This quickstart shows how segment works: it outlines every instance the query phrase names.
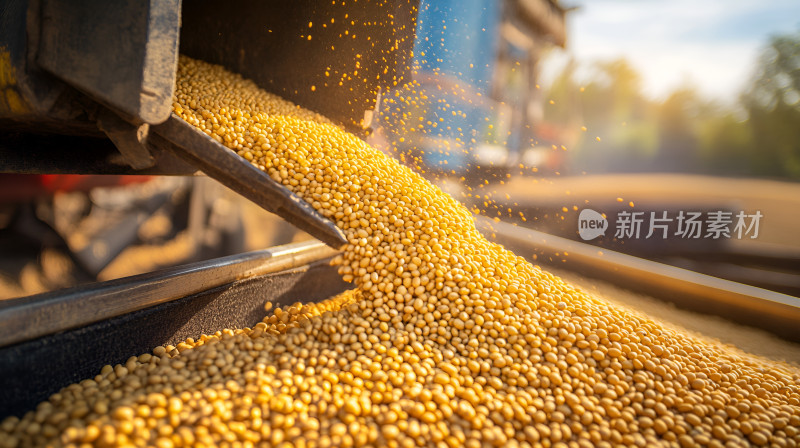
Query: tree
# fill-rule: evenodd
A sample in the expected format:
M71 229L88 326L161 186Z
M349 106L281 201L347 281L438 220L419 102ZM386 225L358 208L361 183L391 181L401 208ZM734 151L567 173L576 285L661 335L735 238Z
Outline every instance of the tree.
M658 108L657 118L658 122L658 153L654 164L659 170L689 172L697 172L697 151L698 145L697 130L705 109L696 91L690 87L683 87L674 91Z
M755 146L750 159L753 174L800 179L800 32L792 34L782 35L771 38L769 47L763 52L759 60L759 67L752 86L741 98L749 117L749 123Z
M589 169L593 171L623 171L640 170L646 168L657 149L657 130L651 117L653 106L641 93L641 76L625 58L594 63L592 80L582 88L577 101L578 109L582 114L582 123L587 129L585 137L570 155L577 171ZM566 87L574 88L575 82L562 81L553 85L562 90ZM575 68L569 65L564 73L565 77L575 76ZM575 101L565 102L561 102L575 108ZM596 141L595 137L600 137L600 141Z
M697 158L699 170L710 174L732 176L752 176L751 161L755 146L754 146L749 123L731 111L722 111L710 116L707 116L699 126L697 131L699 141Z

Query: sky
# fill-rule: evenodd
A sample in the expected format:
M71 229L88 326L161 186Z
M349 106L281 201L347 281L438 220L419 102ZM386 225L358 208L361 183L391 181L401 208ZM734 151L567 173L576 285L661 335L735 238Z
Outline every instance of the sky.
M767 47L770 35L800 31L800 0L561 0L562 6L579 6L577 10L568 13L568 39L566 51L554 51L543 64L542 83L547 84L571 56L583 66L588 66L591 61L627 58L642 76L643 91L649 98L662 99L676 88L687 85L695 87L705 98L725 103L734 103L742 89L753 76L757 59L762 49Z

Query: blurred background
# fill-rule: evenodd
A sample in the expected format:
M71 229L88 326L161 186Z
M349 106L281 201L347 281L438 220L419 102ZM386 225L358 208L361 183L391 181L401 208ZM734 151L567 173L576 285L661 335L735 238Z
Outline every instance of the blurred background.
M652 2L591 1L569 15L571 43L568 51L554 54L545 62L547 99L553 101L545 106L543 120L569 135L574 143L564 168L572 172L671 172L800 180L799 132L800 68L800 7L796 2L778 1L707 2L700 6L683 0L666 4ZM577 133L576 122L587 130Z
M417 7L413 51L409 58L413 75L411 84L379 91L375 107L364 116L365 140L430 178L478 214L609 249L793 295L800 295L800 21L800 3L792 0L677 1L572 0L422 0ZM207 178L1 174L0 179L0 298L17 297L300 240L310 237ZM595 210L609 222L605 234L585 242L578 233L580 211ZM698 237L680 232L680 214L699 213L702 227ZM643 218L641 235L616 232L632 212ZM736 215L759 216L758 227L736 237ZM713 212L729 216L728 236L709 233ZM664 231L647 238L649 218L667 217ZM566 254L537 261L557 265Z
M604 0L597 1L485 2L421 2L414 56L418 75L410 86L387 94L382 108L382 126L371 141L436 181L477 213L578 241L580 212L589 208L608 220L606 233L586 243L728 279L795 295L800 294L800 183L800 4L790 1L675 2ZM700 229L687 235L683 217L697 216ZM632 216L642 221L640 232L632 233L626 221ZM567 254L538 261L558 265ZM652 233L648 227L653 218L662 219ZM743 223L750 233L735 231Z
M45 175L16 175L2 174L0 181L0 298L19 297L93 282L120 278L168 267L261 249L282 244L311 239L310 236L207 177Z

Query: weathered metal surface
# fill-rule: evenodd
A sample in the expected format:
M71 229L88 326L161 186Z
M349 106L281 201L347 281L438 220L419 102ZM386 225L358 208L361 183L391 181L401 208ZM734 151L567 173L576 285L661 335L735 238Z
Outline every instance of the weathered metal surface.
M32 60L38 45L39 29L39 3L26 0L7 0L0 3L0 117L11 117L22 120L49 112L66 86L44 71Z
M173 114L164 124L151 128L152 132L170 144L173 151L192 165L200 169L207 175L215 179L263 208L280 216L292 224L333 247L338 248L344 245L347 241L342 231L332 222L321 215L309 204L272 179L268 175L222 145L180 118Z
M9 415L21 415L65 386L97 374L104 365L123 363L130 357L149 352L158 345L173 344L226 328L252 327L265 316L264 303L271 302L282 307L296 302L319 301L344 290L347 286L327 261L334 251L320 243L314 242L272 248L268 250L233 256L70 290L13 300L0 309L0 319L4 340L0 345L0 420ZM24 335L26 340L8 345L9 336Z
M184 4L180 46L182 53L194 58L221 65L252 80L261 87L344 125L351 131L360 131L364 112L374 107L379 87L386 89L410 80L410 58L415 32L418 0L399 0L355 2L336 2L313 0L228 0L222 8L217 0L193 0Z
M114 144L118 149L126 163L132 168L136 170L145 169L154 166L155 160L147 145L147 138L149 134L149 124L145 123L138 125L133 125L122 119L111 111L105 110L98 118L98 126Z
M176 73L178 50L193 57L220 64L251 79L264 88L348 126L353 131L361 131L363 114L374 107L379 89L389 88L410 80L410 56L414 38L418 0L398 0L345 4L304 0L289 2L277 0L231 0L222 7L215 0L195 0L182 5L180 0L119 1L87 0L10 0L0 4L0 113L39 131L42 122L55 129L61 124L95 120L83 106L61 98L76 89L135 123L159 124L169 117Z
M108 140L92 138L22 134L11 136L0 143L0 173L16 173L43 174L47 173L98 174L192 174L200 170L263 208L280 216L299 228L337 249L347 242L341 230L315 210L310 205L239 156L174 115L166 123L149 128L146 148L133 136L129 135L129 144L134 150L132 156L147 166L147 157L153 157L153 166L139 170L131 169L130 160L115 150L114 145ZM109 134L125 133L124 123L122 129L113 127ZM127 132L135 132L135 127L130 127Z
M5 329L0 335L0 347L6 346L67 330L80 327L221 286L238 280L299 267L334 255L337 252L319 242L304 242L201 262L115 280L9 300L0 302L0 328Z
M166 120L171 112L177 65L180 22L180 0L125 1L85 0L70 1L58 0L43 0L41 10L41 37L36 60L42 68L103 104L118 112L131 121L157 124Z

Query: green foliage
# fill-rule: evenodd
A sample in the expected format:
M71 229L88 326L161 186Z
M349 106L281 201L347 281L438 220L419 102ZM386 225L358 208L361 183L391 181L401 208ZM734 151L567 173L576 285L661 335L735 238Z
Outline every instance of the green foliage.
M568 64L558 81L552 85L548 96L553 99L553 104L547 107L545 119L558 124L571 132L580 132L579 137L572 139L570 150L572 168L578 170L607 171L619 166L619 160L625 160L628 165L644 164L655 152L657 145L657 128L648 120L650 105L640 92L641 84L640 76L626 60L621 59L598 64L591 82L581 88L575 79L577 65ZM595 136L602 136L601 142L596 141ZM586 128L586 132L578 131L582 126Z
M779 178L800 180L800 33L773 37L759 59L756 74L735 108L723 108L703 100L695 90L688 86L680 87L662 101L649 100L642 94L640 76L625 59L595 64L591 82L580 88L576 79L577 65L570 62L550 89L547 96L554 103L546 109L545 119L566 129L574 129L583 125L588 129L571 149L569 167L575 171L665 171ZM600 143L594 136L602 136Z
M800 179L800 32L790 35L776 36L771 39L770 46L762 55L760 61L761 70L750 90L743 95L742 101L749 115L748 123L754 137L751 161L755 174L785 177Z
M760 70L750 90L744 94L743 101L750 110L773 111L780 108L793 109L797 111L800 106L800 32L791 35L785 35L773 37L770 42L770 46L761 55L759 63Z
M739 119L732 113L722 113L708 118L703 126L699 127L698 134L699 143L698 154L699 163L703 170L711 174L743 176L753 174L751 170L753 141L752 130L748 123Z

